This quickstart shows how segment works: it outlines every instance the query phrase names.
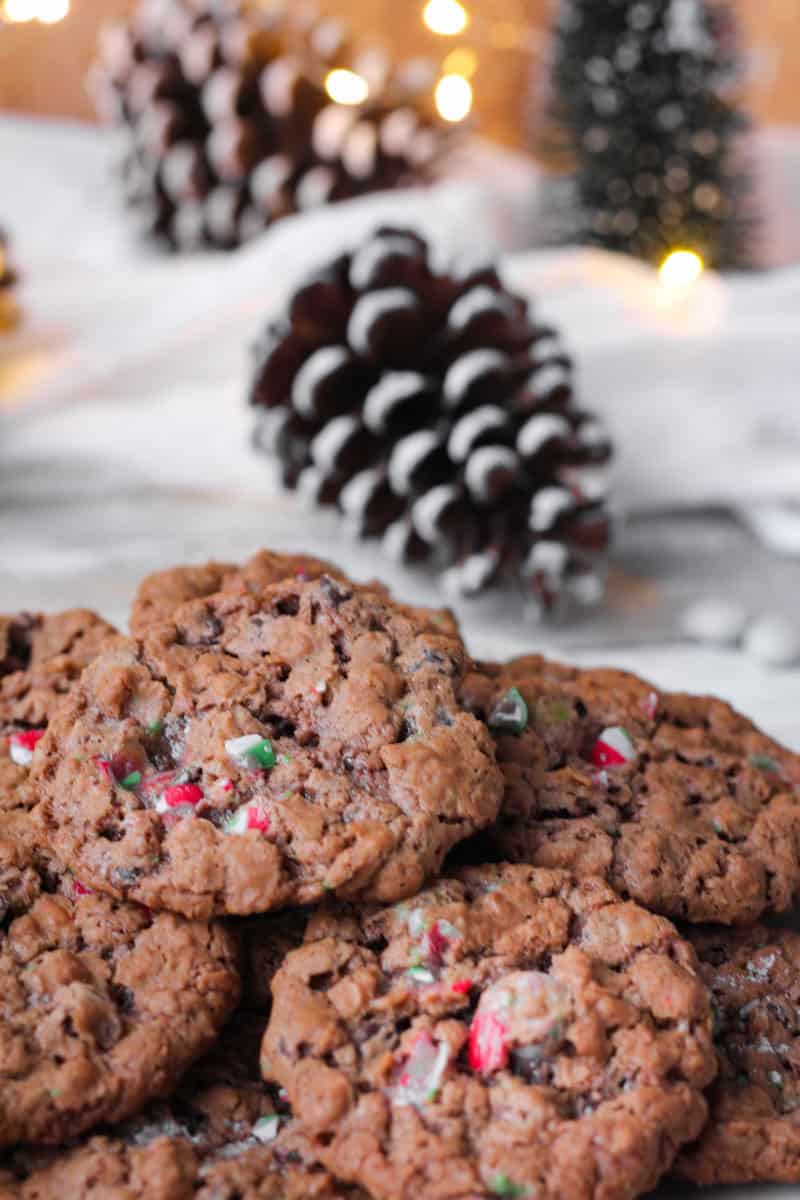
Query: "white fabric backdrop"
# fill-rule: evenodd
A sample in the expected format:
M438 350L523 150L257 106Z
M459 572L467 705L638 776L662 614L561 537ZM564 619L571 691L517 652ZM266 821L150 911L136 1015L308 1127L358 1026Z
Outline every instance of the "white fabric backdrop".
M26 455L40 434L35 410L69 402L79 406L118 388L131 372L148 372L141 398L157 398L162 423L155 447L142 439L125 440L125 468L163 478L162 446L182 480L264 487L265 473L246 448L247 415L237 401L246 367L245 349L256 330L302 272L383 221L419 224L443 250L484 256L505 249L505 268L510 281L537 298L540 313L560 326L578 357L582 400L605 416L619 444L617 493L624 510L705 502L800 497L800 407L797 378L800 265L738 278L707 275L687 297L668 298L652 270L627 258L585 250L517 252L526 214L534 211L538 178L526 161L474 144L467 164L470 174L427 191L380 196L284 222L235 255L166 259L131 242L108 181L109 135L86 127L7 119L0 121L0 158L6 179L0 204L0 217L12 230L25 277L29 319L21 334L1 344L0 408L27 417L6 431L6 455ZM789 253L795 224L800 255L800 136L772 133L761 144L765 186L773 210L766 239L773 248ZM135 412L105 420L102 408L91 422L73 417L84 447L117 466L119 421L138 422ZM194 414L196 436L187 437L187 406ZM178 437L184 450L176 462L170 448Z

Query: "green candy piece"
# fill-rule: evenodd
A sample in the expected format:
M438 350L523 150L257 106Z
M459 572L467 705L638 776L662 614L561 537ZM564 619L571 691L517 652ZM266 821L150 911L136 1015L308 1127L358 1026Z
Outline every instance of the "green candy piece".
M771 773L779 773L780 769L779 764L773 759L767 755L761 754L751 754L748 761L755 767Z
M516 687L512 687L494 708L488 719L489 728L495 733L519 735L527 728L529 721L529 708L524 698Z
M160 720L156 720L149 723L146 728L148 733L155 735L161 734L164 729L164 723Z
M527 1188L516 1184L506 1174L501 1174L496 1177L490 1185L490 1189L493 1194L506 1197L522 1197L527 1195Z
M142 778L141 772L137 770L130 773L119 782L121 787L125 790L129 791L133 791L140 785Z
M276 763L276 756L273 747L268 739L264 739L247 751L247 756L254 761L260 766L266 769L270 769L274 767Z

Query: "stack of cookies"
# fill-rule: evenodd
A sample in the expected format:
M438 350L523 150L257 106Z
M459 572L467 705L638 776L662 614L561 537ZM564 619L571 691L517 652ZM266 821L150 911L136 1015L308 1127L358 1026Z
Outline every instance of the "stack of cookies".
M216 563L157 574L140 585L126 638L90 612L0 618L0 1198L124 1200L486 1200L497 1196L555 1200L633 1200L670 1171L698 1183L800 1178L800 937L761 917L787 911L800 887L800 762L720 701L661 694L639 679L613 671L580 671L533 656L504 665L471 661L451 613L399 605L380 584L356 585L328 562L262 552L243 567Z

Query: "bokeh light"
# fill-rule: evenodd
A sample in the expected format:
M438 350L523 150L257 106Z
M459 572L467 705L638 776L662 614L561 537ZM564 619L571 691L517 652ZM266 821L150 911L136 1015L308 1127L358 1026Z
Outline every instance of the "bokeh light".
M435 98L438 111L443 119L452 123L464 121L471 111L473 103L473 90L469 81L461 75L451 74L442 77L436 87Z
M665 286L673 290L684 290L692 286L701 276L705 268L703 260L696 252L689 250L676 250L669 253L663 261L659 269L659 275L662 282Z
M342 68L338 68L331 71L326 77L325 86L328 96L337 104L352 106L356 106L365 102L369 95L369 87L367 81L360 75L350 70Z
M431 32L443 36L458 36L467 28L469 21L469 14L459 0L429 0L423 11L423 21Z

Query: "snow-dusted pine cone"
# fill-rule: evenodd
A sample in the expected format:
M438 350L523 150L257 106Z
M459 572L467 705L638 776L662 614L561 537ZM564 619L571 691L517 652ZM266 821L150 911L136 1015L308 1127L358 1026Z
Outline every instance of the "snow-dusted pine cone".
M337 505L361 537L381 536L388 553L402 560L427 563L445 572L445 585L459 593L476 593L495 583L514 581L547 610L566 595L590 602L602 592L604 554L608 546L607 470L612 448L597 419L574 404L571 363L553 330L535 322L526 301L506 289L492 266L435 269L425 242L412 231L382 229L353 253L339 258L299 287L283 316L268 328L258 348L250 401L259 411L256 445L279 459L284 485L300 490L319 504Z
M131 22L107 29L89 82L100 113L123 131L120 169L125 197L144 232L180 249L208 245L231 249L285 214L365 192L420 180L432 170L446 143L445 129L431 105L432 79L411 65L395 68L383 54L351 44L339 22L313 20L295 4L267 12L247 0L140 0ZM369 98L357 106L331 104L322 83L330 68L343 66L357 69L369 83Z
M4 231L0 227L0 333L13 327L17 322L19 315L19 311L14 292L17 281L17 276L10 259L8 245L8 239Z

